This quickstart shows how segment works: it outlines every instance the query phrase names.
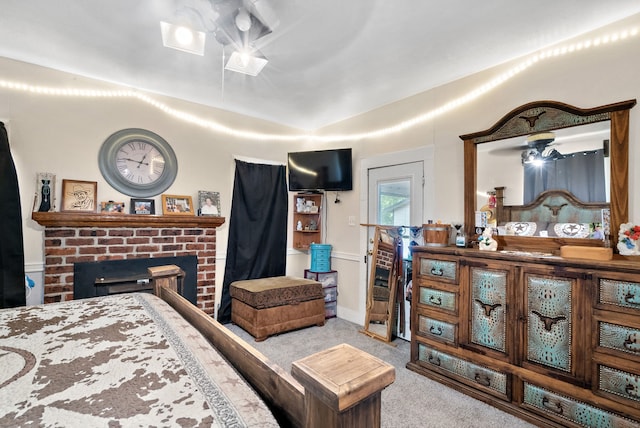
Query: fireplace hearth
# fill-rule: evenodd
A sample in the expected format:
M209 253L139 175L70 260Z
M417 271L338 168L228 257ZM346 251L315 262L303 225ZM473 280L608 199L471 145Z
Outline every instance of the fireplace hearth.
M147 268L166 265L178 265L184 272L182 295L196 306L197 292L197 256L178 256L176 257L163 257L138 259L110 260L91 262L79 262L74 264L74 286L73 295L74 299L80 299L99 296L132 292L153 292L153 288Z

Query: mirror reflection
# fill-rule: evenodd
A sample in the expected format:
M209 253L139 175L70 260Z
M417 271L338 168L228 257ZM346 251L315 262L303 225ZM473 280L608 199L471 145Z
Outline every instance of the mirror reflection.
M398 281L402 268L402 251L401 238L397 228L376 226L373 241L372 257L370 263L370 272L367 299L364 333L388 343L392 340L393 328L395 317L395 303L397 295Z
M610 159L607 151L610 138L610 120L595 123L484 143L477 146L477 211L486 205L491 192L497 187L505 187L503 205L521 205L533 202L540 193L547 190L567 190L583 202L610 202Z
M636 100L629 100L592 108L581 108L555 101L545 100L527 103L512 110L487 130L459 136L464 141L465 181L464 188L465 230L469 236L486 225L482 208L488 199L487 192L495 188L496 216L513 222L513 212L520 212L520 218L539 216L545 207L548 224L562 222L565 218L572 222L586 223L582 217L585 212L598 213L605 235L605 240L584 239L579 241L567 238L530 240L530 236L498 237L500 248L520 250L534 247L555 254L559 253L561 245L576 245L601 246L616 241L620 225L628 221L628 162L629 140L629 111L636 104ZM560 148L559 134L582 129L584 134L599 131L598 125L606 124L609 128L609 145L603 144L603 178L605 190L605 201L595 202L584 202L576 197L572 191L554 189L528 193L524 190L531 185L526 181L523 166L541 158L558 159L578 157L576 149ZM478 151L488 153L503 148L516 137L513 157L515 161L507 164L495 157L485 158ZM603 133L595 138L597 150L607 138ZM496 197L500 187L504 192L503 198ZM500 217L500 209L512 215ZM505 175L506 171L515 169L515 174ZM591 123L596 129L584 128ZM563 205L570 208L558 211ZM524 202L531 199L535 201L529 204ZM537 138L543 140L538 147ZM553 148L545 139L557 146ZM545 134L551 134L551 138L545 138Z

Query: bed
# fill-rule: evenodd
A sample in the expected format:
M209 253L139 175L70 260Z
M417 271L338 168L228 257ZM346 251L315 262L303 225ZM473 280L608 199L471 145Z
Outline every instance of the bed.
M51 304L0 310L0 426L196 426L255 427L306 426L309 420L305 408L305 394L310 395L293 377L178 294L174 281L155 278L155 294L129 293ZM385 386L391 382L387 372Z
M596 239L603 240L608 226L609 210L609 203L586 203L579 200L569 192L564 190L549 190L542 193L531 203L526 205L502 205L504 188L496 188L496 201L495 214L497 225L502 234L520 236L534 236L585 239Z

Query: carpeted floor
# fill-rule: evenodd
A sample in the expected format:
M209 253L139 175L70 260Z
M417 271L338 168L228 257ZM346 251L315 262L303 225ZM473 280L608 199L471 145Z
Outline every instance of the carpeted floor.
M418 374L405 368L410 356L410 343L398 338L390 345L371 338L359 332L361 326L336 318L328 319L324 327L311 327L271 337L262 342L255 342L249 334L236 325L227 323L228 328L251 344L270 359L289 372L293 361L341 343L347 343L371 354L395 366L396 370L396 381L382 392L382 426L389 428L441 428L490 427L529 428L534 426L524 421Z

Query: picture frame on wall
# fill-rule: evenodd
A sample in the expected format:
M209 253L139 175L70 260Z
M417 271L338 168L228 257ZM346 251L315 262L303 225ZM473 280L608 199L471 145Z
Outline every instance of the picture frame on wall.
M149 199L131 198L130 205L130 214L143 215L155 215L155 202L153 199Z
M183 195L174 195L165 194L161 195L162 203L162 209L163 215L184 215L191 216L195 215L191 196Z
M204 191L200 190L202 191L198 191L198 199L199 203L198 216L221 216L220 200L220 196L219 192L209 191Z
M82 181L80 180L62 179L61 206L61 212L96 212L97 181Z
M56 177L54 174L46 172L36 173L36 183L33 210L35 212L46 212L55 211L55 191Z
M108 214L125 214L125 206L124 202L106 201L108 202L101 202L101 213Z

